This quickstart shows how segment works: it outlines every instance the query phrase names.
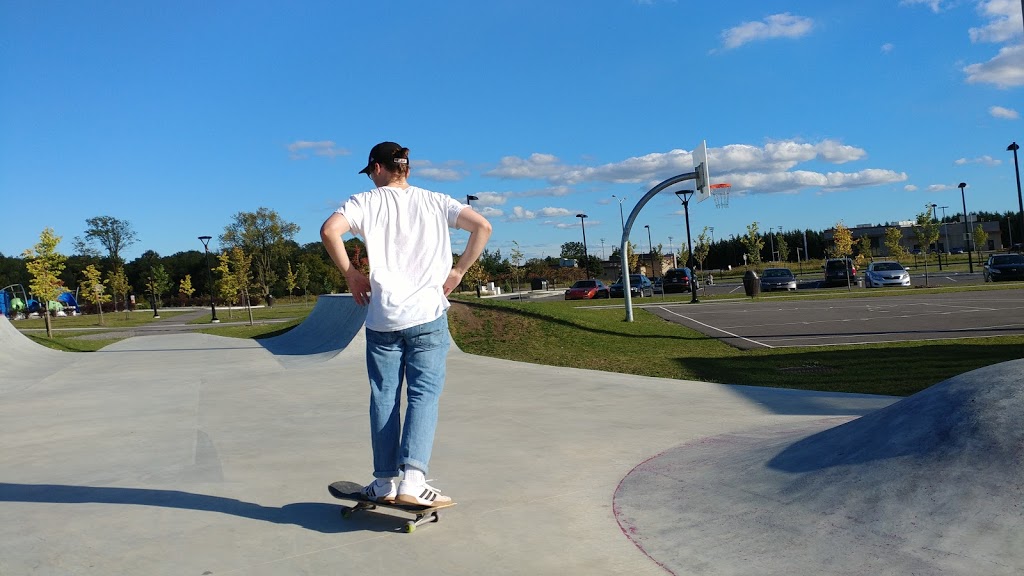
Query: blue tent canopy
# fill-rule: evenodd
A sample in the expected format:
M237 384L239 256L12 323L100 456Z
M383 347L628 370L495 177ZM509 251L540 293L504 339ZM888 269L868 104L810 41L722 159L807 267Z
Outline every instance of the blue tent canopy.
M76 300L74 296L71 292L63 292L57 299L57 301L62 303L66 307L73 308L77 313L79 310L78 305Z

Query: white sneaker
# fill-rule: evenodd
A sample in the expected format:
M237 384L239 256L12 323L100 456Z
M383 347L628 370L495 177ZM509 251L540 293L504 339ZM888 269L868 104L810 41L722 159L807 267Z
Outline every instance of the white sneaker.
M394 480L386 480L382 481L378 479L368 485L361 490L361 493L364 498L372 502L385 503L394 503L396 499L397 491Z
M426 506L436 506L449 504L453 501L450 497L442 495L437 489L424 482L420 484L413 484L404 480L398 485L398 494L395 501L402 504Z

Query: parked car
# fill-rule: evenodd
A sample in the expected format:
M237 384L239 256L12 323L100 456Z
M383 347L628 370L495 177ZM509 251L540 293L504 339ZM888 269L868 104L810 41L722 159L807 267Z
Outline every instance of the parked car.
M691 282L695 282L698 288L700 282L696 280L691 269L687 267L673 268L666 271L663 280L662 288L664 294L691 292Z
M575 282L570 288L565 291L564 298L566 300L593 299L610 298L610 290L601 280L595 279L588 279Z
M765 268L761 276L760 281L761 291L783 290L792 291L797 289L797 281L795 276L789 268Z
M654 295L653 284L649 278L642 274L630 274L629 277L631 297L650 297ZM617 281L610 286L610 293L611 297L624 297L623 282L621 276Z
M953 248L949 253L953 255L965 254L964 253L964 249L962 248Z
M824 283L825 287L837 285L847 285L847 283L855 284L857 281L857 270L852 260L848 258L835 258L826 260L824 267Z
M890 286L911 286L910 273L900 263L893 261L877 261L869 264L865 274L865 286L868 288Z
M983 275L986 282L992 282L1004 280L1024 280L1024 255L1018 254L993 254L989 258L984 267Z
M656 277L652 279L653 289L654 293L664 294L663 287L663 277Z

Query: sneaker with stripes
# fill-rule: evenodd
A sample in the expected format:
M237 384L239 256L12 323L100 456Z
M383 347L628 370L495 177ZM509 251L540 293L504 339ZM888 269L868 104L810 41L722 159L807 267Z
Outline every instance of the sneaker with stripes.
M416 484L403 480L398 487L398 494L396 500L398 503L424 506L434 506L448 504L452 502L451 498L440 493L437 489L432 487L425 482Z

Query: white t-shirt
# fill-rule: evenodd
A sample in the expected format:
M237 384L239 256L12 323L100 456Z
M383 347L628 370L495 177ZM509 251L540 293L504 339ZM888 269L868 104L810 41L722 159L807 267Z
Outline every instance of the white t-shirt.
M395 331L433 321L442 315L450 305L443 291L443 285L452 268L452 255L449 228L455 228L458 216L465 205L447 195L411 186L405 189L394 187L382 187L354 195L336 211L348 220L352 233L362 238L366 246L370 269L371 296L365 324L367 328L382 332Z

